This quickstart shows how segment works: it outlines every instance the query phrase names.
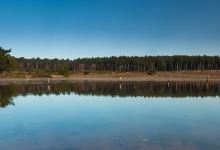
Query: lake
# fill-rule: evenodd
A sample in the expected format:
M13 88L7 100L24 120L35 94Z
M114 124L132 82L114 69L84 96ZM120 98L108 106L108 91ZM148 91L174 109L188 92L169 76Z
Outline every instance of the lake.
M48 83L36 82L26 82L22 84L5 84L0 85L0 150L57 150L158 150L220 150L220 115L220 82L201 82L197 81L193 82L117 82L73 81L71 82L52 82Z

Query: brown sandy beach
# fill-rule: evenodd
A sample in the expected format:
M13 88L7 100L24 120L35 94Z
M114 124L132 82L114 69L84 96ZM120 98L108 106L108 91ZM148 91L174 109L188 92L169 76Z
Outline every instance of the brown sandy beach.
M8 76L10 77L1 76L0 81L1 84L8 83L18 83L34 81L50 82L55 81L107 81L213 81L220 82L220 71L187 71L185 72L156 72L151 74L147 73L139 72L116 72L96 73L90 73L86 74L82 73L76 73L70 74L67 76L62 75L54 74L49 75L49 77L32 77L31 75L27 75L22 77Z

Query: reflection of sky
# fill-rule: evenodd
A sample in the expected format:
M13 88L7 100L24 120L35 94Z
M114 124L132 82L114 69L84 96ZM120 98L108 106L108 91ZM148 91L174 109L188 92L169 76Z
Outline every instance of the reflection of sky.
M220 137L220 119L218 116L220 112L219 108L220 102L217 98L166 98L150 98L136 97L138 98L101 97L66 95L59 96L52 95L48 96L30 96L24 97L20 96L15 99L15 106L10 106L0 110L0 143L1 147L6 149L18 145L22 148L40 148L42 142L46 148L56 147L63 148L67 147L71 148L75 147L82 148L86 142L90 147L101 146L104 144L116 149L119 145L128 149L135 145L146 146L146 142L152 146L156 145L177 145L181 143L188 146L201 146L205 149L215 149L215 146L219 147L218 140Z

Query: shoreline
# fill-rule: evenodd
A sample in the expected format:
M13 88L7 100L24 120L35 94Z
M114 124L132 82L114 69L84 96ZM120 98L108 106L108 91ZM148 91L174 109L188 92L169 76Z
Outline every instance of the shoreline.
M82 82L86 81L90 82L219 82L220 84L220 79L216 79L210 78L212 79L200 78L195 79L189 78L157 78L153 77L155 78L14 78L0 79L0 84L13 84L32 83L47 83L66 82Z
M97 73L93 73L85 74L81 73L69 74L68 78L63 75L52 74L48 77L38 77L32 78L29 76L19 77L15 76L11 77L4 77L4 78L0 76L0 84L6 84L10 83L10 84L34 82L60 82L67 81L71 82L80 81L101 81L105 82L110 81L130 81L128 82L137 81L152 81L165 82L186 81L190 82L195 81L205 81L216 82L220 82L220 71L189 71L187 72L157 72L153 74L150 75L146 73L134 72L119 72Z

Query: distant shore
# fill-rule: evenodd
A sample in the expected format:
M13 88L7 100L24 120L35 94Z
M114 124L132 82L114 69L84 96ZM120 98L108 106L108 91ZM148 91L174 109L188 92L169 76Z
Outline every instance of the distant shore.
M64 75L55 74L51 74L47 76L37 76L33 77L30 75L24 75L20 76L12 75L9 76L3 75L0 76L0 82L1 84L8 83L13 83L34 82L53 82L58 81L56 82L63 81L220 81L220 71L183 71L181 72L156 72L152 73L134 72L116 72L88 73L76 73L68 74L68 76Z

